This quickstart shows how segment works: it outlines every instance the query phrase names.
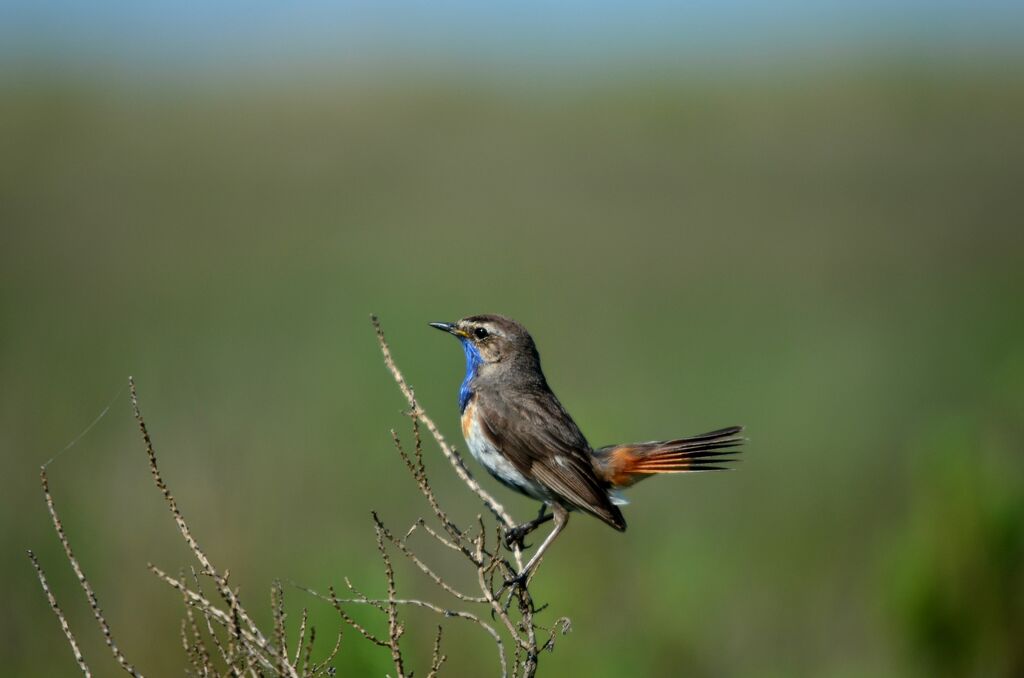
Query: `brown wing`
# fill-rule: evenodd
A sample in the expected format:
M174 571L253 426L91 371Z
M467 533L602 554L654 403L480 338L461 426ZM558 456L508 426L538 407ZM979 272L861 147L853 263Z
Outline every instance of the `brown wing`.
M596 476L590 456L590 447L575 423L550 391L537 389L524 392L493 394L476 400L483 432L521 473L535 478L567 504L591 514L620 531L627 527L621 511L611 502L606 485Z

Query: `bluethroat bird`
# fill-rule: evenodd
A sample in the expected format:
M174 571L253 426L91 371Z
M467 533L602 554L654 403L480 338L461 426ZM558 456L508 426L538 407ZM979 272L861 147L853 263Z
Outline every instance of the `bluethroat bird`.
M687 438L592 448L550 388L541 369L539 353L527 329L514 320L498 315L475 315L453 323L437 322L429 324L460 339L466 358L466 373L458 394L462 430L471 454L500 482L510 488L542 502L537 518L507 532L506 544L520 543L528 533L551 518L555 525L518 577L524 582L565 526L572 510L587 512L622 532L627 526L618 505L627 503L618 492L651 475L722 470L744 439L740 435L743 427L735 426Z

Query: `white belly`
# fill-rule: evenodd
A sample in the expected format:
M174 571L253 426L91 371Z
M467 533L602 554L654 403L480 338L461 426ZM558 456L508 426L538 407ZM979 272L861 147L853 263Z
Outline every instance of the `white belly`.
M526 478L505 456L501 454L481 430L479 423L474 415L475 404L470 402L465 411L462 418L462 427L464 436L472 456L493 476L504 484L538 500L544 501L548 496L543 487Z

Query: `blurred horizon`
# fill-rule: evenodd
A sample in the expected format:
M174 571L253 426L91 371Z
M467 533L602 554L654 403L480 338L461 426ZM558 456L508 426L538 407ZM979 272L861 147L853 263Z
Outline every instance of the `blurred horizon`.
M427 64L446 70L482 70L507 76L519 70L534 75L651 68L697 70L721 63L756 68L767 62L791 67L814 60L851 61L873 53L911 60L981 60L1021 56L1024 8L1018 3L989 0L974 3L903 0L897 2L729 1L682 5L658 0L634 3L518 3L514 6L459 1L435 3L304 3L302 7L218 0L183 10L179 3L110 1L91 5L55 0L8 2L0 10L0 55L6 68L45 67L78 70L96 69L140 75L149 72L238 75L255 70L368 69Z
M542 662L540 675L848 676L1017 676L1024 666L1024 465L1019 442L1024 434L1024 198L1024 8L1017 3L659 3L496 7L468 3L251 5L232 0L190 9L168 3L6 3L0 10L0 435L6 470L0 505L0 574L15 585L0 630L0 661L13 676L70 675L74 662L23 553L35 549L95 671L115 671L49 526L38 488L38 467L82 431L118 392L110 412L48 470L70 539L127 654L142 670L162 676L187 664L176 635L181 601L145 570L149 560L169 571L189 562L150 478L122 385L132 373L166 478L203 546L232 576L261 620L272 580L291 579L319 590L348 576L371 593L381 587L369 510L398 532L425 511L390 444L389 428L407 436L402 400L381 363L367 316L379 314L400 367L443 432L462 449L455 398L464 363L458 347L425 324L488 311L522 320L535 336L550 383L593 445L666 438L744 423L751 439L739 472L654 479L630 491L626 534L577 516L544 563L536 596L575 627ZM465 628L449 626L449 676L490 672L493 649ZM340 675L381 675L389 656L348 635L337 663ZM428 445L427 463L438 491L461 516L478 510ZM435 619L410 616L409 656L429 658ZM470 460L470 469L520 518L537 508L494 483ZM306 603L325 638L336 617L287 590L292 620ZM437 597L418 572L401 564L398 587L412 596Z

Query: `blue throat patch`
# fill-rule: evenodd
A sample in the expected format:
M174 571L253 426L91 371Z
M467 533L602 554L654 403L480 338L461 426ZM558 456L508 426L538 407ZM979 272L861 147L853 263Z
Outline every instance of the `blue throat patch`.
M459 391L459 407L460 413L464 412L472 395L470 384L471 380L475 377L477 368L483 363L482 357L472 342L467 339L461 339L466 358L466 374Z

